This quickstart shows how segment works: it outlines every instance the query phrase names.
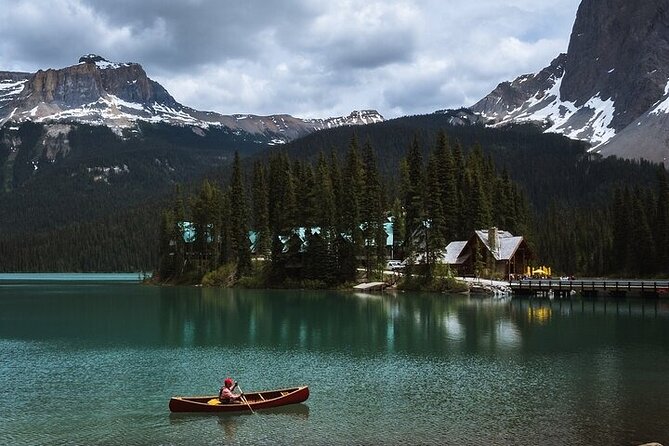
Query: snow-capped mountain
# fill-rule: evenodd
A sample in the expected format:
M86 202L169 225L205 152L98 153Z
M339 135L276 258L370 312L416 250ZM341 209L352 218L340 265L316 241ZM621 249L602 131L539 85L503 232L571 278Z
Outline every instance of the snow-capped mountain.
M642 158L658 162L669 162L669 57L669 0L646 0L642 2L630 2L626 0L583 0L578 10L567 54L559 55L549 66L536 74L524 75L511 82L505 82L472 107L473 111L499 125L522 122L537 122L547 131L590 142L593 150L607 156L614 155L626 158Z
M61 122L73 122L107 126L117 130L135 127L138 121L204 128L212 126L228 128L234 132L245 133L276 143L284 143L318 130L347 125L358 125L383 121L383 117L375 110L355 111L348 116L323 119L303 119L285 115L258 116L252 115L224 115L213 112L199 111L178 103L161 85L149 78L141 66L136 63L114 63L94 54L82 56L78 64L60 69L50 69L32 74L24 73L0 72L0 123L29 121L46 123Z

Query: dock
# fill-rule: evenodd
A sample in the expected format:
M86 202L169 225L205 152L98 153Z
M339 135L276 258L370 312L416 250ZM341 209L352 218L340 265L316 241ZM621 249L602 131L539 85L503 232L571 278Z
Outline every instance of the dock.
M658 298L662 297L669 298L669 280L660 280L654 281L636 280L595 279L573 280L543 279L535 279L531 280L521 280L511 281L509 285L514 295L519 296L532 296L562 298L567 298L574 294L579 294L585 297L609 296L618 297L637 296L641 297Z
M373 291L374 290L382 290L388 285L384 282L369 282L365 283L362 283L354 286L353 288L357 290Z

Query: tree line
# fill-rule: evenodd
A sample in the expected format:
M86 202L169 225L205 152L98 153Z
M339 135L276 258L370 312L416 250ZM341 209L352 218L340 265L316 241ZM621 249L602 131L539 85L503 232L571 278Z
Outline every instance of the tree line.
M556 266L564 273L594 276L639 277L665 277L669 272L669 179L665 166L655 166L655 187L645 187L622 185L615 188L609 195L608 201L601 205L573 207L553 203L537 222L535 231L538 250L546 262Z
M219 271L219 280L253 280L265 286L311 283L328 287L354 281L360 267L369 279L381 273L388 257L403 258L429 252L426 273L430 275L436 264L434 255L450 241L467 238L473 230L495 226L527 236L530 226L529 206L523 193L505 171L498 173L490 157L485 157L479 145L466 152L458 142L452 142L442 130L431 148L427 149L415 137L395 174L382 174L378 167L378 155L368 140L362 146L355 135L349 142L341 160L336 149L325 155L322 151L314 162L289 157L285 152L275 151L264 160L256 159L246 176L238 154L226 183L204 180L197 192L187 197L178 191L171 207L163 212L161 222L158 277L164 281L196 280L208 272ZM184 222L189 222L192 238L184 241ZM394 240L392 246L386 246L389 234ZM392 222L392 234L387 233L388 222Z

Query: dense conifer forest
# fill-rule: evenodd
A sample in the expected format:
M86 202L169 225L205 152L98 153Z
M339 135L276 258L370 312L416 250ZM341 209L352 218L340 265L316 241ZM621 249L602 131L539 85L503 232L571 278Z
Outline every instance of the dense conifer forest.
M162 277L198 281L206 272L219 270L219 277L209 276L214 283L251 276L267 283L316 281L329 286L353 279L355 267L365 267L372 276L392 253L381 249L381 228L388 218L395 218L393 256L401 259L427 244L431 253L444 243L465 237L472 230L494 226L527 238L540 263L550 265L557 275L647 277L669 275L669 230L667 171L648 162L626 161L589 154L584 144L541 132L530 125L502 129L449 125L445 116L437 114L402 118L372 125L334 129L313 134L284 146L263 149L214 135L203 139L191 131L148 126L139 137L122 139L105 128L82 126L70 135L72 151L54 164L41 163L38 175L30 163L37 155L41 128L31 123L20 127L23 144L31 149L10 159L7 145L0 145L3 189L0 194L0 271L113 271L160 270ZM181 221L193 222L193 243L178 244ZM119 174L103 176L96 166L120 166ZM429 242L420 239L419 227L429 225ZM265 258L264 276L258 276L258 257ZM241 156L232 164L234 151ZM306 228L296 236L295 228Z
M525 237L537 255L537 263L551 265L556 274L637 277L664 275L669 269L667 261L667 173L662 166L600 157L588 154L584 145L553 135L544 135L525 127L503 130L476 128L449 128L448 134L435 128L433 134L416 132L409 140L410 127L384 133L384 123L359 129L335 129L329 138L321 132L252 162L244 186L241 162L235 165L231 175L233 180L225 190L207 180L198 195L190 200L194 209L220 209L204 215L182 206L188 200L181 197L179 211L172 210L163 217L161 277L194 276L227 264L225 282L259 270L250 268L249 253L265 258L262 284L276 284L288 279L292 285L315 280L331 285L355 279L355 267L365 267L370 278L381 268L389 253L373 249L383 242L378 232L387 218L394 221L395 258L415 255L418 249L434 254L450 241L464 239L474 230L497 227ZM209 240L221 233L221 243L168 246L170 240L180 240L174 224L182 217L194 220L195 234L201 229ZM252 247L243 235L248 229L259 235ZM197 216L212 215L218 212L223 220L197 220ZM234 222L232 214L244 215L249 210L249 218ZM187 260L194 253L201 255L199 263ZM307 234L300 239L296 228L307 228ZM435 269L428 254L427 274ZM406 145L401 156L391 148ZM395 133L402 141L383 139ZM429 239L419 229L429 226ZM247 203L233 198L243 194ZM229 267L230 263L241 265L239 270ZM319 233L310 233L308 228L319 228ZM461 141L476 141L465 147ZM361 150L359 137L366 138ZM377 150L372 140L385 149Z
M166 198L178 183L188 184L198 178L213 165L231 162L235 149L253 153L262 147L221 131L197 134L189 128L176 128L171 126L141 124L139 130L131 135L117 135L105 126L74 125L67 137L60 136L54 140L45 138L45 126L27 122L12 130L7 126L0 128L0 271L151 271L158 262L157 245L160 212L167 204ZM57 155L49 158L49 151Z
M234 279L230 274L240 278L250 274L263 285L309 284L320 286L332 286L356 280L358 268L365 267L368 279L380 276L390 255L400 258L415 257L419 251L429 253L426 274L434 273L436 253L454 238L466 238L473 229L501 226L517 232L527 232L529 218L527 201L506 173L497 173L491 160L477 147L464 154L459 144L451 145L444 132L440 132L426 159L419 141L415 138L399 167L399 195L389 196L378 167L377 153L368 141L361 145L355 136L350 140L342 157L332 150L328 155L321 151L315 162L292 158L282 151L272 153L265 162L256 159L253 165L249 183L245 184L240 160L236 157L229 184L224 190L206 179L197 194L189 199L178 196L172 209L165 212L162 220L160 277L164 280L201 274L225 266L216 280L227 283ZM194 229L194 240L183 240L180 222L190 221ZM387 233L383 225L393 221L393 246L387 246ZM251 255L262 260L252 264ZM253 235L253 246L249 240L249 230Z

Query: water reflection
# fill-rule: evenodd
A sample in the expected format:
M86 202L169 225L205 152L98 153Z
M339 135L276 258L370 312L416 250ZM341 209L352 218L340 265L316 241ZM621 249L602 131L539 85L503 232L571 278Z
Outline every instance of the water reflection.
M67 339L96 346L125 344L136 345L190 347L221 346L235 348L249 346L274 350L338 352L355 355L386 354L432 355L542 351L543 346L569 350L568 341L579 342L583 348L595 348L618 341L623 331L625 339L643 338L664 346L669 342L666 322L669 317L669 303L661 301L625 300L585 300L557 301L524 299L504 300L458 295L435 295L404 293L375 294L336 292L228 290L179 287L163 288L134 285L58 285L47 287L0 287L0 337L23 339ZM587 319L587 325L573 322ZM593 330L598 335L591 340Z
M306 403L289 405L276 408L257 410L252 414L247 411L236 413L225 413L221 414L213 413L170 413L169 418L169 424L177 426L187 424L192 424L196 426L202 423L206 423L210 420L214 420L221 430L223 438L229 442L237 438L245 423L251 420L257 425L265 425L271 420L277 422L284 422L291 419L295 421L308 421L310 409Z

